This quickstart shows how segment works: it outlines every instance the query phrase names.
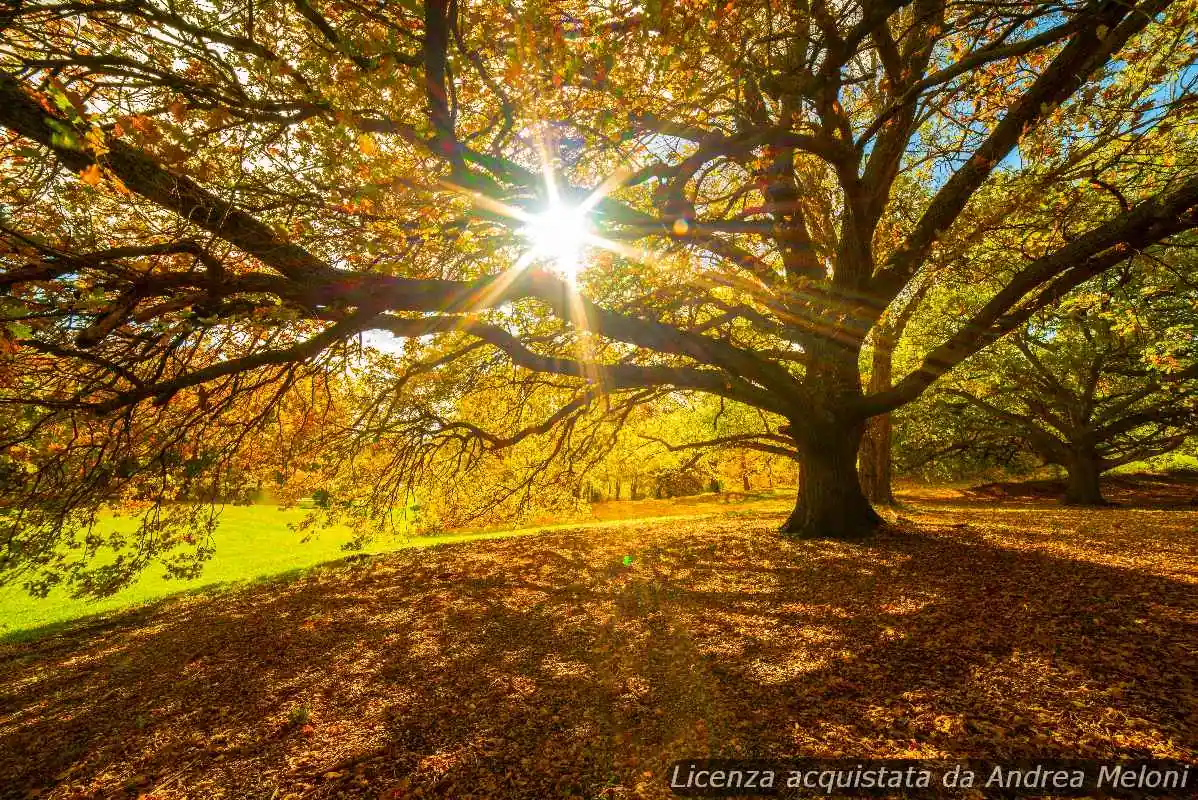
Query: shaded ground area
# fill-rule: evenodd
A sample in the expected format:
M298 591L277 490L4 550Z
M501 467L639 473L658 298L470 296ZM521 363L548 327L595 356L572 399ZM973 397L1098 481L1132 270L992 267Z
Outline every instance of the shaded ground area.
M1117 474L1104 476L1101 481L1103 496L1108 502L1127 506L1173 508L1198 508L1198 472L1179 472L1170 474ZM974 500L1035 501L1061 499L1065 493L1066 482L1062 479L988 483L965 491L966 496Z
M547 534L399 552L317 571L306 578L211 598L185 598L84 630L0 650L0 797L310 798L489 797L666 797L665 766L673 759L703 755L949 757L1195 757L1195 625L1198 621L1198 512L937 502L931 495L908 501L896 526L866 545L786 541L774 534L780 515L753 513Z
M304 509L263 503L251 506L229 506L222 509L220 525L214 538L215 556L195 579L183 580L169 577L159 562L143 571L130 586L102 599L73 597L68 586L55 587L46 598L32 598L19 583L0 587L0 642L35 638L82 618L106 615L187 592L208 593L232 589L249 581L281 578L347 556L342 545L354 538L351 531L340 526L320 530L318 535L308 538L294 529L308 512ZM370 554L470 540L532 534L548 529L571 529L579 526L602 527L657 518L673 519L714 514L783 512L793 504L795 488L746 493L713 493L669 500L647 500L598 503L572 517L548 516L527 521L523 527L504 526L488 529L452 530L432 535L382 535L368 543L364 552ZM114 521L111 517L101 522L100 533L123 528L127 534L136 527L136 517L127 516Z

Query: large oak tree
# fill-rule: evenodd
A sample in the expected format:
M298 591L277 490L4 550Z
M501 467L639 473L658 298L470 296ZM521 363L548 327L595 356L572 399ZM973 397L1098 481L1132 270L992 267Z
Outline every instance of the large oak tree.
M1081 287L1057 310L1039 315L1002 342L970 360L943 387L942 396L974 406L988 419L981 426L997 438L1016 436L1045 462L1061 466L1068 472L1064 501L1077 505L1104 505L1099 476L1110 469L1172 451L1198 430L1198 296L1193 282L1179 282L1159 267L1138 275L1127 269L1105 275Z
M78 503L101 501L122 472L102 467L130 444L238 418L222 435L233 451L258 421L237 400L248 392L267 407L297 380L309 380L365 331L385 331L406 341L394 386L404 387L412 374L477 375L454 365L484 352L503 356L513 381L542 380L563 400L555 411L499 434L435 401L416 436L470 438L494 448L542 433L616 397L616 409L670 391L709 393L762 411L762 430L737 442L800 460L803 478L789 533L855 538L879 521L857 482L857 452L867 420L909 403L954 366L1015 329L1082 283L1198 225L1193 3L1162 0L1045 2L926 0L520 3L429 0L371 5L341 0L59 0L9 4L0 14L0 126L4 131L3 285L8 368L2 399L17 444L48 430L92 426L90 458L41 485ZM986 284L998 287L962 309L909 373L866 390L862 372L877 331L957 249L984 237L1004 208L1033 207L1045 196L1084 201L1093 214L1061 226L1053 213L1027 214L1019 257L995 261ZM560 225L586 226L589 244L578 265L573 257ZM166 459L132 459L125 472L167 468Z

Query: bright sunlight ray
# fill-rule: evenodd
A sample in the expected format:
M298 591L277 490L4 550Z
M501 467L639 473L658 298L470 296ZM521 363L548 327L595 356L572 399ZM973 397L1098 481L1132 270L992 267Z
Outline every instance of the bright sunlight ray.
M485 306L501 294L527 269L539 262L548 262L547 266L562 277L571 288L576 288L579 275L585 267L587 248L604 249L636 261L657 261L648 249L631 247L627 243L607 238L597 233L590 215L608 195L623 185L631 171L625 168L619 169L604 180L581 202L574 204L564 198L557 183L547 149L540 147L546 204L540 211L533 211L496 200L476 191L470 191L451 183L442 183L445 188L468 195L476 208L493 215L506 217L521 224L516 230L529 244L517 260L483 290L476 300ZM579 335L577 343L579 361L586 373L583 377L593 384L603 383L600 371L591 369L596 355L591 325L581 295L574 290L569 302L569 316Z
M571 207L558 201L534 217L519 231L532 245L531 253L534 259L545 258L551 261L554 269L574 285L576 281L586 246L591 243L592 236L585 211L578 207Z
M540 261L548 261L550 267L574 286L585 261L585 250L590 247L605 249L629 257L646 255L641 251L635 250L622 243L610 240L596 233L590 214L607 194L619 187L628 174L628 170L620 170L605 180L579 204L572 204L563 199L546 153L542 152L546 199L546 206L537 213L490 198L478 192L467 192L478 209L523 223L517 230L530 246L508 271L508 283L519 272ZM461 192L461 187L446 183L445 187Z

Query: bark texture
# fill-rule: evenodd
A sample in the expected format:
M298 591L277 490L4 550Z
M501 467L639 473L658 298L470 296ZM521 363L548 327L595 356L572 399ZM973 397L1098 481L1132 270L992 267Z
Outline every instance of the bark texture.
M1100 477L1103 469L1100 458L1096 455L1084 453L1074 453L1065 464L1068 476L1064 501L1067 505L1080 506L1098 506L1109 505L1101 493Z
M857 457L863 431L863 426L845 426L822 429L817 441L805 448L801 467L796 507L781 529L784 534L800 538L822 538L848 540L862 539L871 535L882 521L863 492L858 478Z
M861 445L859 474L862 490L871 503L878 505L893 505L895 501L893 496L892 482L891 423L888 413L872 418L869 422Z

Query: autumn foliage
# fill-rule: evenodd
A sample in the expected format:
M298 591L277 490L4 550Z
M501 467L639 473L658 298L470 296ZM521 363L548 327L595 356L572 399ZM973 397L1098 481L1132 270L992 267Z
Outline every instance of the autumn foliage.
M163 505L180 499L218 501L271 481L293 496L320 490L363 525L383 526L421 491L438 493L450 518L513 512L543 495L559 506L578 499L629 420L668 413L680 401L740 408L735 428L657 438L668 451L739 448L802 464L795 511L783 526L789 535L849 539L868 536L881 521L857 481L858 453L867 427L869 496L887 501L889 414L920 400L953 370L1009 336L1025 334L1061 304L1119 269L1135 276L1158 266L1178 288L1192 286L1191 229L1196 225L1194 7L1190 0L1092 3L850 2L471 3L430 0L379 5L301 0L84 2L22 2L0 11L0 151L4 215L0 222L0 383L3 569L31 572L38 587L63 581L104 589L121 576L97 574L87 557L62 560L64 543L90 554L89 521L105 503L146 503L134 567L177 555L186 571L206 556L178 552L190 526Z

